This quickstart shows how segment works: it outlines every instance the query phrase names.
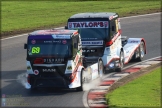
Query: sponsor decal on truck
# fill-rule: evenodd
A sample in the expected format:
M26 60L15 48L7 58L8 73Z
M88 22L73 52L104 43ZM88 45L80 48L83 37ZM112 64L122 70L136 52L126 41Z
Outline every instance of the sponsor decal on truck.
M68 24L68 28L106 28L104 27L108 28L108 21L91 21L87 22L69 22Z
M42 69L43 72L56 72L56 69Z
M103 41L82 41L82 45L103 45Z

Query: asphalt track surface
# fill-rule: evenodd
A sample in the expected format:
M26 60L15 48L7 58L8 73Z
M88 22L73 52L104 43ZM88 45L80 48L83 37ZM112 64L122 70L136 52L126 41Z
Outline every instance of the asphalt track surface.
M23 49L23 46L26 41L27 35L26 36L22 36L20 37L2 40L1 41L1 93L5 95L6 99L6 105L9 106L27 106L36 107L34 106L41 107L84 107L82 100L82 99L84 92L77 92L74 90L68 90L46 89L41 89L37 92L29 92L31 91L25 89L21 83L17 79L18 77L26 72L26 50ZM145 55L145 60L148 59L159 56L161 56L161 13L159 14L147 15L135 17L121 18L122 36L126 36L134 38L144 38L146 41L147 51L147 55ZM130 63L128 65L132 64L134 63Z

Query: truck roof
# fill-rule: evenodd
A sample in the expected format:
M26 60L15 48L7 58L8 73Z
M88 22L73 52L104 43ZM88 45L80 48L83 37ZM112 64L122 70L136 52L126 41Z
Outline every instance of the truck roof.
M109 12L88 12L84 13L80 13L72 15L69 19L82 18L109 18L113 16L118 15L117 13Z
M76 30L71 30L57 29L58 30L54 29L50 29L48 30L38 30L31 33L28 35L57 35L55 34L59 35L58 34L66 35L70 35L78 31Z

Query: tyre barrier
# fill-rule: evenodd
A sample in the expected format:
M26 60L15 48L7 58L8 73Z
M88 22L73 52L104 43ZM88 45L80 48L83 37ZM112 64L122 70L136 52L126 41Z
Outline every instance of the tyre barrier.
M109 107L107 103L105 95L111 91L119 87L120 85L121 87L121 79L124 83L124 79L126 84L128 82L125 77L132 77L136 74L143 74L146 69L149 69L150 70L158 66L162 65L162 58L161 56L156 58L155 58L145 61L139 63L133 66L129 67L126 69L122 70L122 72L118 72L118 73L116 72L112 75L108 77L103 79L98 86L92 89L90 89L87 95L87 103L89 107L90 108L107 108Z

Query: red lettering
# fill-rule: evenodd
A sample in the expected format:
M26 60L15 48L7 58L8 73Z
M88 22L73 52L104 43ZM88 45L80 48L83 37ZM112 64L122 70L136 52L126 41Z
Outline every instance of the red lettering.
M108 27L108 22L105 22L105 27Z
M85 23L85 27L88 27L87 23Z
M81 24L77 23L77 27L80 27L80 25Z
M103 22L100 22L100 27L103 27L104 26Z
M94 27L97 27L97 22L94 22Z
M82 22L81 25L81 27L84 27L85 23Z
M81 28L79 27L84 28L98 27L108 27L108 22L103 21L105 22L99 21L97 22L74 22L72 23L74 28ZM70 24L69 22L69 26L70 28Z
M43 64L44 62L43 58L37 58L34 60L34 64Z
M98 22L97 28L99 24L100 26L100 22Z
M89 27L93 27L93 23L91 21L88 25Z

